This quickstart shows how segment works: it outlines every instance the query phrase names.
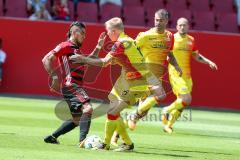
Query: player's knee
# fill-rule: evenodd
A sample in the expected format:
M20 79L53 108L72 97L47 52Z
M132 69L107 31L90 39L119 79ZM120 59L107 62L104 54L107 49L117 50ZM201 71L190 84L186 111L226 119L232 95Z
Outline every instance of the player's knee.
M161 101L163 101L166 97L166 93L163 88L159 85L160 86L153 86L151 89L154 95L154 96L158 102Z
M78 126L79 125L80 117L73 117L73 120L72 120L75 125Z
M187 106L191 104L192 98L190 94L189 94L182 96L182 101L185 106Z
M82 108L82 112L85 113L92 114L93 110L92 106L88 103L85 103Z

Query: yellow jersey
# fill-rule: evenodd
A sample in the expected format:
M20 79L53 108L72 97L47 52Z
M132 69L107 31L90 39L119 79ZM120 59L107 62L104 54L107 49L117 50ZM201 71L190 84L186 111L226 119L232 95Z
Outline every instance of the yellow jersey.
M144 73L145 75L147 71L146 69L146 65L144 63L144 58L137 48L135 44L133 39L122 32L119 37L117 41L114 44L111 51L108 56L112 56L113 58L113 64L117 64L121 66L122 68L122 76L126 79L128 80L142 78Z
M145 32L140 32L135 41L137 46L140 50L144 57L146 63L153 63L157 64L164 65L165 62L170 51L172 51L174 42L173 34L170 31L166 30L165 29L164 33L160 34L156 32L155 28L151 28L151 29Z
M195 46L195 41L193 37L189 35L185 35L183 38L179 33L175 33L174 36L174 41L173 54L178 64L182 70L183 74L182 73L182 77L190 78L191 76L191 68L190 59L193 53L197 51L196 44ZM170 65L172 69L174 67Z

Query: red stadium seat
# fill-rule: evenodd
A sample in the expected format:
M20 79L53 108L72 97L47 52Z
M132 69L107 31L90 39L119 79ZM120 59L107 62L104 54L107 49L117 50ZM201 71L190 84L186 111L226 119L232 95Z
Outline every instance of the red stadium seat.
M79 2L77 8L77 13L78 17L77 19L84 22L95 22L95 24L98 20L98 16L97 5L96 3L89 3L83 2Z
M213 12L193 12L194 26L193 28L196 30L200 30L215 31L215 16Z
M223 14L217 14L217 21L218 27L218 31L226 32L230 32L237 33L239 32L237 21L237 15L234 13L225 14L227 13L221 13Z
M233 5L233 0L219 0L221 1L217 0L211 0L213 6L212 11L216 13L224 13L222 12L227 13L232 13L234 12Z
M146 12L147 26L153 27L154 26L154 22L155 12L160 8L154 8L156 9L150 8L148 8L145 10Z
M190 28L191 26L192 19L192 15L191 11L187 10L180 10L178 11L170 11L170 27L172 28L176 28L177 20L182 17L187 18L189 22Z
M120 6L108 3L107 4L103 4L105 5L101 6L100 10L101 22L102 23L103 23L110 19L110 18L117 17L121 17L121 8Z
M167 10L183 10L187 9L187 1L185 0L167 0L167 2L166 6Z
M164 0L146 0L144 1L143 2L143 6L145 9L149 9L152 8L150 9L156 8L157 9L164 8Z
M127 6L141 6L141 0L122 0L123 3L122 3L124 7Z
M6 4L5 8L6 6L6 12L5 16L14 17L27 17L27 8L26 10L27 6L26 8L27 3L26 5L27 1L25 0L7 0L5 6Z
M189 9L192 11L196 12L197 11L210 11L210 5L209 0L193 0L189 1L190 3Z
M143 7L139 7L139 6L136 7L132 6L134 7L128 6L130 7L124 7L123 10L124 24L130 25L134 25L145 26L145 18L144 9Z
M4 1L0 0L0 16L3 16L3 2Z
M70 20L75 20L75 16L74 5L73 1L68 1L68 6L70 14Z

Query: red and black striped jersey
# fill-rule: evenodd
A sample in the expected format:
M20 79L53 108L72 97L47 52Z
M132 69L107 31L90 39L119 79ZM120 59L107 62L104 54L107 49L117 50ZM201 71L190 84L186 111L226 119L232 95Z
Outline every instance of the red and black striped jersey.
M70 56L76 54L81 54L79 47L78 47L69 41L65 41L67 42L63 42L56 46L56 48L52 50L52 52L56 57L58 61L58 67L57 69L58 75L60 74L61 81L63 86L69 86L73 84L82 85L85 67L84 64L76 64L72 63L69 59Z

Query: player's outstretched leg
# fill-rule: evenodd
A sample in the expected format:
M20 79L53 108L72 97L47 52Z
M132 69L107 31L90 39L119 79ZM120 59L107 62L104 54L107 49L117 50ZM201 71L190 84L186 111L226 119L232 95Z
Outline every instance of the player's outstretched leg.
M73 121L74 120L68 120L64 122L63 123L53 134L48 136L44 138L44 142L49 143L55 144L59 144L59 141L56 139L60 136L72 130L77 126Z

